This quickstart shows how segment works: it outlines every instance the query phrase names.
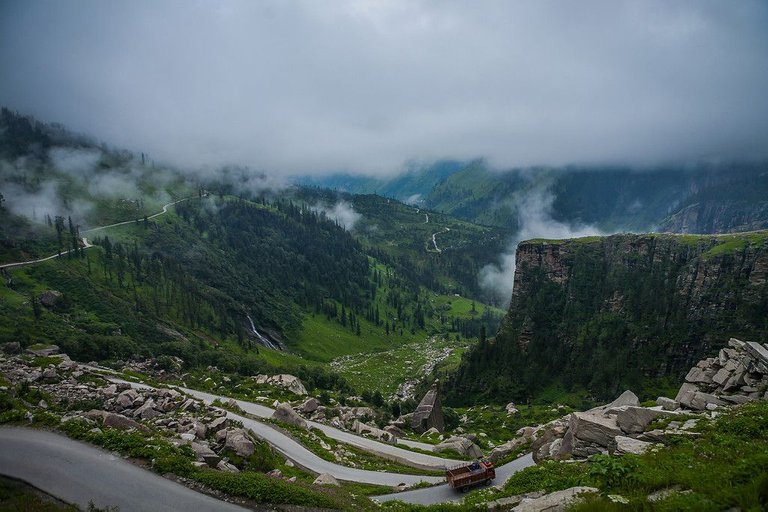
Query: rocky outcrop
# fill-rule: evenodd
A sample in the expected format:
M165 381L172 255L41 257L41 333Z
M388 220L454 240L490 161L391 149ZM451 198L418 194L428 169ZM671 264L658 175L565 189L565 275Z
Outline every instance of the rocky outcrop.
M689 371L685 378L686 382L681 387L675 399L683 407L697 411L712 410L724 405L744 403L762 398L768 398L768 346L753 342L730 338L727 347L720 350L717 356L701 360L698 364Z
M431 428L435 428L440 432L444 432L444 420L441 405L440 397L439 382L435 382L432 388L427 392L418 405L411 418L411 426L414 431L418 433L422 433Z
M459 436L455 436L449 438L434 446L434 451L439 452L447 450L451 450L460 454L461 455L466 457L479 458L483 456L483 454L480 448L468 438Z
M604 454L611 453L621 455L628 453L642 453L651 446L655 439L638 439L645 435L645 430L651 422L662 417L677 416L675 412L666 411L661 408L646 408L635 405L619 405L621 404L637 404L637 397L628 390L608 405L597 407L585 412L575 412L564 418L558 419L540 427L520 429L517 443L523 443L527 435L532 441L532 454L535 462L546 460L584 459L596 454Z
M306 388L298 377L287 374L272 375L274 376L262 375L258 375L251 378L258 384L274 386L283 388L297 395L304 396L308 394Z

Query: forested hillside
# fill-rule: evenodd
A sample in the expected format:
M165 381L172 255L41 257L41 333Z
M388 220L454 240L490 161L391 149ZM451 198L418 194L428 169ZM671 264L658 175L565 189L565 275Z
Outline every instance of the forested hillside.
M147 155L109 149L82 136L3 110L3 134L14 143L1 147L3 197L0 207L0 263L24 261L59 253L63 257L28 266L2 270L5 281L0 308L0 342L55 343L76 359L101 361L166 355L181 357L187 367L211 365L242 373L290 371L301 373L343 355L390 351L414 342L425 344L433 335L463 346L484 329L495 330L504 312L485 305L474 275L504 244L503 232L430 212L377 196L342 195L318 189L252 189L240 181L243 173L226 171L190 180L173 169L156 166ZM343 206L358 225L345 225L332 209ZM386 383L397 386L398 371ZM79 238L84 237L95 247L85 248ZM117 221L121 225L90 230Z
M757 341L768 341L768 233L718 236L624 235L557 241L535 240L519 244L517 254L518 263L511 306L494 340L479 344L465 356L457 373L447 386L447 395L452 403L469 403L475 400L530 402L544 396L562 400L569 396L602 401L630 388L649 399L664 393L666 384L675 385L695 362L710 353L724 337L735 336Z

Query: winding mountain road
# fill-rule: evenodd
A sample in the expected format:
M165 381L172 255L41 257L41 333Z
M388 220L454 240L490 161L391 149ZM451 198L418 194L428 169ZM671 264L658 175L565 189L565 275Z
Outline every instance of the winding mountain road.
M47 257L25 261L8 263L0 265L0 270L7 269L34 264L50 260L62 256L66 255L75 250L76 249L70 249ZM190 196L167 204L163 206L161 211L152 215L147 217L147 219L152 219L157 217L166 213L170 207L183 201L195 198L197 196ZM80 232L83 233L89 233L123 225L131 224L136 222L135 218L134 220L125 221L103 226L93 228ZM81 241L83 244L82 248L87 249L94 246L88 242L87 238L82 237Z
M442 470L461 463L463 461L444 458L432 455L419 453L344 431L328 425L312 421L307 421L309 426L320 430L329 437L336 440L376 454L385 458L423 469L434 470ZM224 401L232 400L246 413L263 418L271 418L275 409L254 403L181 387L175 388L209 404L218 399ZM432 451L433 445L412 441L398 439L398 443L422 450Z
M68 503L77 505L85 511L91 501L98 508L117 507L122 511L147 512L208 511L238 512L248 510L204 495L135 465L112 453L52 432L20 427L0 427L0 473L26 482L35 487Z
M242 422L244 427L250 430L259 438L267 442L276 450L302 468L318 474L327 473L341 480L389 486L404 484L409 486L424 482L432 484L444 482L444 477L403 474L364 470L343 466L324 460L287 435L270 425L230 411L225 411L228 418ZM461 462L413 452L341 431L334 428L331 433L345 442L374 453L394 455L389 458L400 457L403 462L409 461L430 469L444 469L446 465L452 465ZM240 400L234 401L247 413L262 417L271 417L273 410L263 406ZM182 388L176 388L208 403L217 400L228 401L228 397ZM110 378L110 382L126 383L136 388L151 388L151 386ZM311 421L311 426L327 427Z

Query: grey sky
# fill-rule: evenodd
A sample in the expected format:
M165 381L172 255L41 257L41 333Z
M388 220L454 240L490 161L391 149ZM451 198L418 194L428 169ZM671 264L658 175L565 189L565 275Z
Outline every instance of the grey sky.
M0 6L0 103L49 121L59 121L117 146L150 152L156 158L191 167L239 164L282 173L346 170L370 173L398 171L405 162L484 157L498 167L576 163L654 163L664 160L768 158L768 2L762 1L478 1L243 1L1 1Z

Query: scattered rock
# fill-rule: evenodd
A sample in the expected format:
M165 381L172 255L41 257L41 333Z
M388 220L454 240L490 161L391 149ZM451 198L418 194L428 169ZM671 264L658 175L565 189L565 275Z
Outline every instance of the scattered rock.
M656 491L652 493L647 496L647 500L652 503L662 501L673 495L680 494L689 494L693 491L689 490L682 490L682 488L678 486L667 488Z
M216 466L216 469L218 469L222 471L233 473L239 473L239 471L237 467L223 460L220 460Z
M505 408L507 415L513 415L518 413L519 412L514 403L510 401L505 407Z

